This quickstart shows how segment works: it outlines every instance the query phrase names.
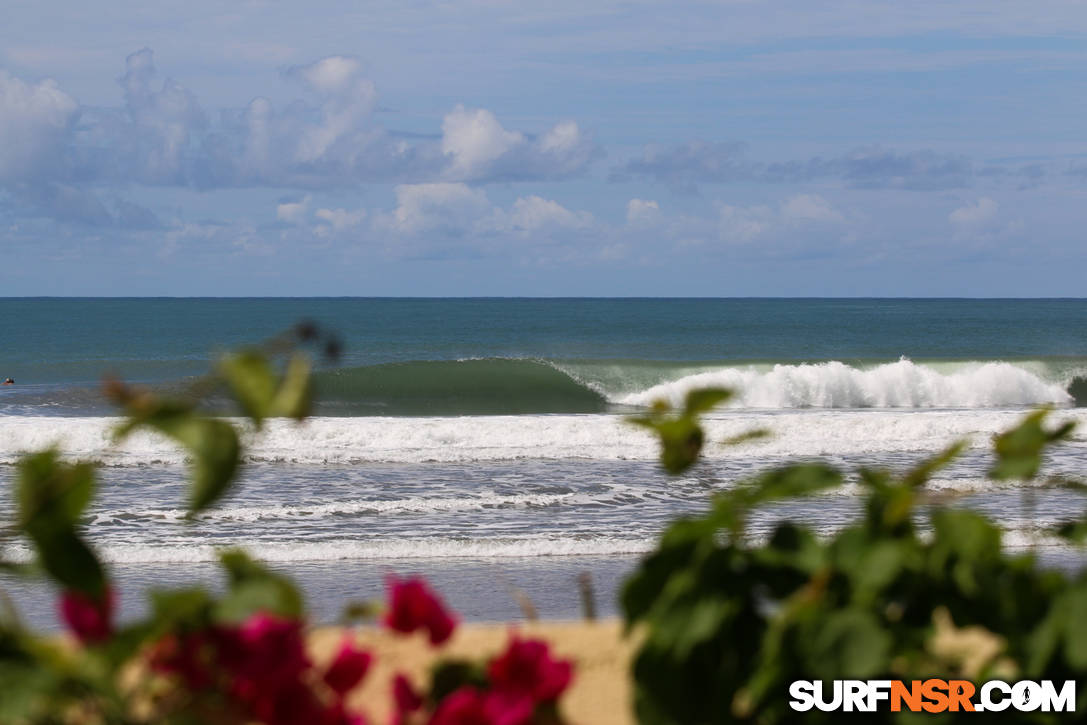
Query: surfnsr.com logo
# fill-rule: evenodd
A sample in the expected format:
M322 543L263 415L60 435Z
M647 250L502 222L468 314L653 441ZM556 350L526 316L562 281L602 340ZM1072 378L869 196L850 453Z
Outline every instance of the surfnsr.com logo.
M1055 682L1050 680L1008 682L993 680L978 685L966 680L926 679L906 682L899 680L836 680L829 682L801 680L792 682L789 689L791 709L804 712L815 708L822 711L873 712L881 710L937 713L944 712L999 712L1005 710L1055 712L1075 712L1076 681Z

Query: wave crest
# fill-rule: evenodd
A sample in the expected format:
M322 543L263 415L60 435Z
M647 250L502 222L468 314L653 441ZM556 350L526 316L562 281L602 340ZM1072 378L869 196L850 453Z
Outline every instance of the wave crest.
M903 358L896 362L867 369L858 369L837 361L814 364L775 365L768 372L752 368L729 368L691 375L622 397L619 403L644 406L662 398L678 406L689 390L712 386L727 387L737 391L732 407L773 409L778 408L988 408L1035 405L1049 403L1066 405L1074 402L1073 396L1059 384L1045 381L1029 371L1010 363L996 362L966 364L958 371L943 373Z

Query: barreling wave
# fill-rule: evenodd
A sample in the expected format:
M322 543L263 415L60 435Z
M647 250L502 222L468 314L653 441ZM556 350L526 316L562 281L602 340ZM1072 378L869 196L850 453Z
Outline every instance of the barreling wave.
M555 362L540 360L491 358L466 360L394 363L320 373L316 381L321 413L335 415L462 415L603 412L614 406L645 406L661 398L678 405L688 390L721 385L738 391L732 407L773 409L810 408L992 408L1046 404L1066 405L1083 404L1087 396L1087 378L1047 375L1044 363L973 362L951 363L916 363L903 357L897 362L859 367L836 361L810 364L740 365L673 365L643 361Z
M358 368L347 368L321 373L314 379L321 413L336 415L462 415L549 413L580 413L603 412L609 403L604 395L545 362L525 359L486 358L464 360L391 363Z
M830 362L792 364L778 363L671 362L640 360L594 360L558 361L510 358L476 359L390 363L322 371L315 376L317 416L446 416L624 412L663 399L679 404L690 389L722 385L738 392L730 407L752 409L964 408L977 410L1044 405L1087 406L1087 361L1076 359L1004 361L914 361L904 358L892 363ZM0 416L67 415L108 415L111 409L94 387L23 386L0 393ZM212 403L213 410L229 411L227 402Z

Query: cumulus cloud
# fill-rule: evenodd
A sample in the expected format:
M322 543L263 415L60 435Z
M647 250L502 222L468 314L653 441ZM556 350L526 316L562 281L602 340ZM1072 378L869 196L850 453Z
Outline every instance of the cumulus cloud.
M459 104L443 119L441 149L450 162L444 174L449 178L462 181L483 181L563 178L580 172L601 152L573 121L560 122L536 138L530 138L523 133L506 130L493 113L485 109L468 109Z
M782 206L781 214L787 220L798 222L827 222L832 223L841 222L845 219L842 213L832 207L822 196L815 194L799 194L788 199Z
M157 74L153 60L153 52L147 47L129 55L126 59L126 73L118 80L124 91L125 102L129 117L129 126L117 141L132 166L125 171L137 180L152 184L185 184L188 178L189 153L194 136L202 132L206 125L206 117L193 94L171 78L166 78L157 90L154 85Z
M446 182L396 186L396 207L388 212L376 212L370 227L377 233L393 233L399 236L462 239L507 238L511 235L521 238L545 239L555 235L561 236L596 228L596 220L590 212L570 210L554 200L532 195L517 198L507 208L493 204L484 190L472 187L462 182Z
M994 200L988 197L981 197L976 200L955 209L949 214L948 219L952 224L961 229L977 228L986 225L995 219L1000 205Z
M525 234L532 234L545 231L556 231L588 228L593 224L594 218L590 213L583 211L575 212L567 209L554 200L550 200L534 195L519 198L513 203L509 211L497 210L490 222L489 226L496 231L510 231Z
M442 126L443 135L441 144L442 152L452 158L450 173L454 177L469 178L479 175L498 159L525 143L525 138L522 134L508 131L502 127L493 113L484 109L467 110L459 104L454 110L445 116Z
M300 90L302 97L281 107L260 96L243 106L210 114L202 108L195 94L173 78L160 76L150 47L128 54L119 82L123 106L85 108L52 81L29 83L0 70L0 188L33 200L35 213L57 209L58 219L117 224L149 217L133 213L133 207L103 205L96 195L104 187L120 188L132 184L210 189L246 187L309 190L343 188L367 182L407 184L543 180L564 179L582 172L601 151L574 121L561 121L538 135L504 128L492 111L456 105L441 121L441 135L409 137L385 130L375 119L377 92L358 58L336 55L287 69L283 76ZM277 210L277 218L284 223L300 223L288 204ZM67 213L59 211L65 200L75 205ZM328 227L347 218L326 219Z
M46 80L36 84L29 84L0 69L0 183L54 176L58 174L63 160L63 149L79 113L79 106L76 100L60 89L54 81Z
M301 224L305 219L308 209L310 198L311 197L307 196L300 200L286 200L276 205L276 216L277 220L288 224Z
M472 188L463 183L424 183L426 184L398 185L395 190L397 205L391 214L383 215L377 224L403 234L416 234L426 231L437 231L454 236L462 236L470 227L472 222L492 210L484 190Z
M332 231L339 232L359 225L367 218L367 212L364 208L351 211L342 208L334 209L321 208L314 213L314 217L321 222L321 226L326 226Z
M798 194L786 199L775 207L763 204L749 205L732 205L721 202L716 203L718 235L723 241L734 243L745 243L765 237L802 234L816 236L839 229L847 220L845 215L818 194Z
M659 203L653 200L632 199L627 203L626 218L628 226L647 226L655 223L661 218Z
M716 204L718 216L717 225L719 236L723 241L735 243L747 243L767 233L775 222L775 216L770 207L762 205L746 206L735 206L722 203Z

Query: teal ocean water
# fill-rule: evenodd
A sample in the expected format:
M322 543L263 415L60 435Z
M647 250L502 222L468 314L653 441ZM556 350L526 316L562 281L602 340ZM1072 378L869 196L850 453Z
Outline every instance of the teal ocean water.
M215 549L238 544L304 580L317 614L332 616L342 599L375 592L385 571L421 570L446 587L448 596L471 618L516 616L511 586L527 590L545 616L571 616L577 609L576 574L585 568L597 576L604 611L612 611L617 584L673 517L704 508L710 495L766 467L797 458L901 468L959 437L971 442L965 456L932 484L999 518L1009 546L1030 546L1066 564L1080 556L1047 538L1045 529L1083 506L1072 494L1039 490L1025 510L1023 490L987 481L989 439L1034 406L1046 404L1081 424L1077 437L1048 462L1054 472L1083 473L1087 459L1087 300L717 299L30 299L0 299L0 375L17 383L0 389L0 485L8 489L17 458L25 451L54 443L69 457L98 461L103 495L85 522L92 540L121 583L125 612L138 612L147 586L199 580L215 583ZM317 370L317 415L303 424L274 420L263 433L249 432L242 486L228 501L191 523L183 521L184 454L166 441L147 434L112 444L113 412L97 391L103 373L167 388L205 372L222 350L270 337L301 320L313 320L342 337L345 351L338 364ZM658 399L680 400L688 389L721 384L739 391L733 403L709 416L706 459L687 475L673 479L659 473L652 439L622 419ZM831 531L856 515L857 487L851 483L838 492L764 512L753 523L756 536L785 514ZM47 588L3 579L38 624L53 621ZM727 448L718 442L755 427L772 430L769 438ZM26 542L6 538L0 544L14 558L27 556ZM3 495L0 513L11 513L10 495Z

